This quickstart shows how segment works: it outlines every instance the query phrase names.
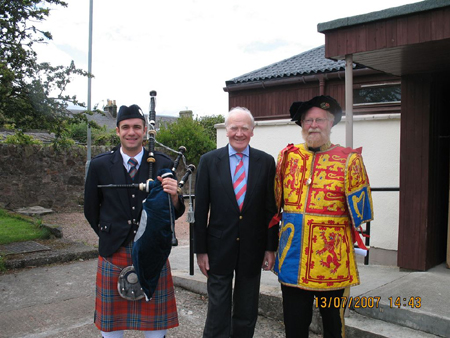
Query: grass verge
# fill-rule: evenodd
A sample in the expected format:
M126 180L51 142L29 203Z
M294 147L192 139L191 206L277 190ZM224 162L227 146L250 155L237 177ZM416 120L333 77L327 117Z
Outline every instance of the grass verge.
M0 245L39 239L46 239L50 238L51 234L49 230L42 226L42 221L38 219L29 218L9 212L3 209L0 209Z
M51 232L46 228L42 226L42 220L23 216L9 212L3 209L0 209L0 245L39 239L49 239L51 236ZM0 252L0 272L6 271L4 253Z

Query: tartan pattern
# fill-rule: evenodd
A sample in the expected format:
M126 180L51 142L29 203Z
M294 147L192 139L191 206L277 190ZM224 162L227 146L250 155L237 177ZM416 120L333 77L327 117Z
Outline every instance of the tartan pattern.
M158 284L152 299L148 303L143 299L136 301L128 301L120 296L117 289L118 278L121 270L126 267L132 264L131 254L132 246L130 245L126 247L122 247L114 254L110 257L106 258L99 256L96 283L96 298L94 322L98 329L105 332L121 330L160 330L172 328L179 325L173 284L169 261L165 265L162 270Z

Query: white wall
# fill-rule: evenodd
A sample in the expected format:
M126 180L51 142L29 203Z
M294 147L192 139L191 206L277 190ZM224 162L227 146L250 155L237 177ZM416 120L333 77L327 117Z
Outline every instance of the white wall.
M363 147L363 157L370 181L371 187L399 187L400 137L400 113L390 115L376 115L354 116L353 131L353 148ZM374 220L371 224L371 236L370 243L371 247L389 250L397 250L398 241L399 197L399 192L373 192ZM278 152L289 143L303 143L300 126L288 120L277 120L275 121L262 121L257 123L250 145L255 148L262 150L270 154L276 159ZM332 129L331 139L332 143L345 146L345 117L341 122ZM217 129L217 147L225 146L228 142L225 131L224 124L218 124Z

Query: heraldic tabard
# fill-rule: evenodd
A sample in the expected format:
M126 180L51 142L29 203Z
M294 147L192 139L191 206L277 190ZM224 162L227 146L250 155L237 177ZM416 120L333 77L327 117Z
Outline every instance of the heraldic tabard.
M353 243L358 240L359 245L364 246L356 230L360 225L373 219L373 210L371 193L368 179L361 155L361 148L356 150L335 145L330 145L327 150L314 153L308 150L305 144L295 145L289 144L278 156L275 190L278 208L282 211L279 245L274 270L282 284L312 290L332 290L360 284L355 258Z

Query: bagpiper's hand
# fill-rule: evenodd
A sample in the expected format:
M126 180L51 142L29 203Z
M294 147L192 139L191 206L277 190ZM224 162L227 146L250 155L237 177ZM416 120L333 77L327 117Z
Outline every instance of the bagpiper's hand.
M171 196L174 207L176 208L179 206L178 191L178 183L175 179L168 177L164 178L164 179L160 176L156 178L160 181L164 192L168 193Z
M177 191L178 185L177 181L174 179L170 177L167 177L163 179L160 175L156 178L161 182L161 185L163 189L163 191L171 195L178 195Z

